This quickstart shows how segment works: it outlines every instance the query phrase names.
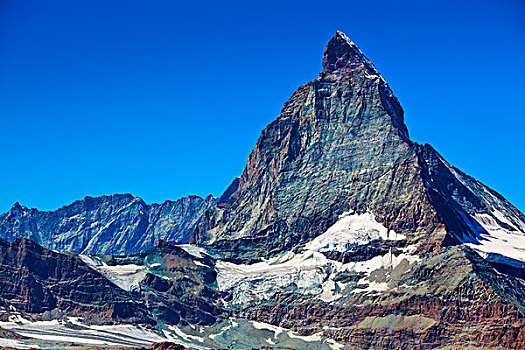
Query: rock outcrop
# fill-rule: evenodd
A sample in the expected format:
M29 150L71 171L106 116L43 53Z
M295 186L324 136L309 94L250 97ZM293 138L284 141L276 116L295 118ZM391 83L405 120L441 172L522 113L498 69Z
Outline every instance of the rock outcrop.
M130 322L139 321L143 323L153 323L152 319L147 316L147 311L138 303L134 302L127 292L119 288L98 272L90 268L81 260L74 256L56 252L46 249L27 239L17 239L10 243L0 240L0 301L4 307L12 307L20 312L31 314L39 314L45 317L54 318L69 314L78 316L87 315L95 322L118 322L126 321Z

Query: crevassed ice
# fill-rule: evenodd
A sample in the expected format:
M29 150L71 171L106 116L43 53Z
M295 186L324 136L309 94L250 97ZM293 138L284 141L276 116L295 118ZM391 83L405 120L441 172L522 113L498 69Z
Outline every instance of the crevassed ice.
M373 271L383 268L394 268L405 260L411 264L418 261L419 257L411 254L407 246L406 252L397 255L390 253L372 258L366 261L343 263L327 259L322 253L312 250L306 250L299 254L290 251L279 256L260 262L252 264L235 264L230 262L218 261L216 267L218 272L217 283L219 290L232 292L232 298L231 303L235 305L241 305L258 300L271 300L277 292L289 289L296 293L314 296L326 301L336 300L343 295L342 291L346 288L346 284L331 280L335 273L343 271L352 271L364 273L366 277L361 281L371 285L358 288L357 292L386 291L385 285L373 284L368 279Z

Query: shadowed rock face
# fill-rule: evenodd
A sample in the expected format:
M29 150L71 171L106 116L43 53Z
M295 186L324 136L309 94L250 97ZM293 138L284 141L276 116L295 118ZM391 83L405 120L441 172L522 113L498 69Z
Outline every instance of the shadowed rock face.
M18 238L28 238L50 249L80 253L113 254L131 254L145 251L153 247L159 238L174 243L186 243L192 230L203 214L217 200L211 196L204 199L197 196L190 196L174 201L167 201L161 204L147 205L142 199L126 194L92 198L88 197L52 212L44 212L23 207L16 203L8 213L0 215L0 237L8 241Z

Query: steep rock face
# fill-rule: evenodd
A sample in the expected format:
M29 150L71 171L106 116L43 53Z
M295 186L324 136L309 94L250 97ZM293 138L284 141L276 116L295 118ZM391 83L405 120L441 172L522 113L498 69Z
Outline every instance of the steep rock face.
M240 179L235 190L206 213L202 221L196 228L192 238L193 242L223 244L219 241L244 239L251 241L270 236L265 242L277 251L312 238L325 231L345 211L371 212L390 229L398 233L406 233L409 239L423 237L428 247L441 245L446 238L431 234L445 225L458 232L469 229L454 216L439 215L440 210L448 210L448 204L437 205L428 193L431 183L424 175L423 160L418 153L418 147L408 139L408 132L403 120L403 110L388 85L372 64L346 35L339 32L328 44L323 59L323 70L318 79L299 88L285 105L280 116L263 131Z
M155 318L160 319L170 324L191 325L208 325L213 323L222 311L220 305L220 297L214 286L216 279L216 273L213 260L198 253L191 254L182 248L160 240L157 247L142 255L149 270L140 284L141 294L146 306L154 314Z
M193 232L192 241L205 244L207 249L223 260L217 263L219 290L227 295L226 302L233 315L292 329L308 335L321 333L359 349L471 347L490 348L522 348L525 331L525 285L522 278L525 274L525 217L500 195L446 162L432 147L419 145L409 140L400 105L387 84L372 64L343 33L338 32L325 49L322 72L317 80L300 87L285 105L280 116L263 131L241 177L235 180L213 208L208 211Z
M428 175L434 187L447 202L451 203L451 206L458 211L463 210L469 217L463 216L463 220L470 226L475 233L486 233L484 226L492 225L497 226L510 233L519 234L525 232L525 216L502 196L498 193L456 168L441 157L438 152L429 145L418 146L418 152L420 156L424 161L424 170L428 172Z
M53 250L81 253L116 254L129 254L141 252L153 247L159 238L174 243L186 243L192 230L199 221L204 212L217 200L211 196L204 199L197 196L186 197L175 201L167 201L161 204L147 205L142 199L126 194L92 198L88 197L52 212L44 212L23 207L16 203L10 211L0 216L0 238L10 241L17 238L28 238Z

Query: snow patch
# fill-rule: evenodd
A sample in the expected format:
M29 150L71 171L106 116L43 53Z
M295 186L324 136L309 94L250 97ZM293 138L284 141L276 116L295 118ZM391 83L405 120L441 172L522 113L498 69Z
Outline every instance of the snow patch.
M332 339L327 339L327 342L329 346L332 350L339 350L344 348L345 347L344 345L339 343Z
M237 327L238 325L238 323L234 321L234 320L230 318L229 320L230 322L231 323L225 326L220 329L219 333L209 335L208 337L213 340L214 339L218 336L223 334L223 333L231 328Z
M465 245L480 253L485 258L491 253L499 254L506 257L524 262L525 262L525 236L502 232L494 231L487 234L480 234L477 242L464 242Z
M189 254L195 257L200 259L204 258L204 255L207 254L205 249L202 248L194 245L188 244L182 244L184 245L177 245L184 250Z
M486 232L479 232L479 227L471 226L472 231L476 233L475 240L468 236L458 237L463 243L476 251L485 258L491 253L498 254L513 259L525 262L525 224L517 214L511 210L506 211L505 208L509 208L508 204L493 194L487 187L480 183L465 176L441 157L440 158L443 164L448 168L458 181L470 190L475 195L482 199L490 209L490 213L477 213L472 216L477 223L482 226ZM501 223L507 227L501 227Z
M131 291L138 290L140 282L144 279L148 271L148 269L144 266L133 264L120 265L110 266L103 262L101 263L94 260L90 256L84 255L79 255L80 259L84 261L89 266L103 275L118 287L127 291Z
M344 213L339 216L339 220L325 232L317 237L306 245L305 249L322 252L331 251L338 251L343 252L355 246L369 243L371 241L379 239L388 240L399 240L406 239L406 236L397 233L388 229L376 221L374 215L368 212L363 214L354 214L350 211Z
M372 292L381 292L385 291L389 289L388 284L384 282L368 281L366 278L359 281L358 284L367 284L367 287L363 288L358 288L352 291L353 293Z
M490 253L501 255L505 257L525 262L525 233L522 232L505 217L504 213L498 210L494 210L491 214L482 213L473 215L473 217L483 228L487 232L479 232L476 227L472 227L472 231L477 232L475 239L465 236L460 238L463 244L478 252L482 257L487 258ZM497 220L515 229L517 231L510 231L499 224Z
M276 343L271 340L273 339L270 338L266 338L268 339L265 339L267 343L271 344L272 345L276 345Z
M109 341L100 340L89 338L78 337L70 336L65 336L54 334L44 334L25 332L16 332L21 335L32 338L43 340L62 342L66 342L86 344L95 345L100 345L117 346L121 344Z
M258 329L269 330L274 332L274 338L278 336L281 333L285 331L285 329L284 328L265 323L251 320L250 322L253 326L254 328Z
M288 332L288 336L291 338L301 339L302 340L307 342L320 341L322 340L321 334L319 333L314 334L307 336L298 335L298 334L292 332Z
M7 322L0 322L0 327L13 331L21 335L33 338L33 339L19 341L24 344L31 344L31 347L38 347L34 345L35 339L47 341L78 343L92 345L125 346L140 346L149 345L155 342L168 340L150 331L144 329L139 325L102 325L96 326L83 324L80 318L76 317L69 317L66 321L62 320L42 321L30 321L18 316ZM78 326L78 328L71 327L71 324ZM17 348L22 347L17 344Z
M208 266L204 264L197 260L195 260L193 261L195 265L204 267L208 267Z
M198 341L196 342L204 343L204 338L200 337L201 336L190 335L185 333L176 326L172 326L170 325L169 324L168 329L172 330L175 334L184 340L191 342Z
M12 339L0 338L0 347L10 347L18 349L23 349L40 348L39 346L31 344L26 344L22 341L14 339Z

